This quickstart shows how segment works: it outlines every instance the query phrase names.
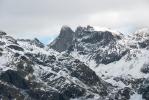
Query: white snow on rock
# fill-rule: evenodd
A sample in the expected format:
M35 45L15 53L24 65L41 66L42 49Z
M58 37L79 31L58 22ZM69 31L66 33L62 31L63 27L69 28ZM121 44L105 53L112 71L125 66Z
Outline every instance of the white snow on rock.
M132 95L130 99L131 100L146 100L142 98L142 95L136 93Z
M123 34L115 30L109 29L111 28L102 27L94 26L94 29L97 31L104 31L102 32L108 31L112 33L114 35L121 35Z
M114 61L110 63L106 64L97 64L95 60L91 59L91 55L83 55L79 54L77 50L75 50L71 52L69 57L67 58L68 57L63 58L62 54L65 54L65 52L59 53L52 49L46 48L48 47L41 48L35 45L31 45L28 41L17 41L17 44L16 41L12 37L5 35L1 36L0 38L0 42L6 44L0 46L3 50L4 51L0 51L2 54L0 57L0 73L9 69L16 70L15 67L11 66L7 66L10 62L15 61L14 54L17 53L21 55L23 55L26 53L37 54L41 54L49 56L49 55L53 55L60 59L65 59L62 62L62 64L70 60L65 60L66 59L78 59L83 62L87 65L94 71L95 71L97 75L107 82L113 85L113 86L117 86L119 88L123 88L127 86L121 81L118 81L118 82L113 79L116 77L121 77L127 79L135 78L136 79L149 77L149 74L144 74L146 73L141 72L141 68L142 68L144 64L149 63L149 50L145 48L139 48L138 43L137 45L138 41L136 39L137 35L141 36L141 39L148 39L149 35L149 29L145 28L145 29L138 30L135 34L136 36L132 37L126 37L121 40L117 41L116 45L116 49L114 49L110 50L109 45L104 47L95 47L95 48L103 50L103 51L108 50L108 54L109 54L114 51L120 52L121 51L126 48L119 49L121 45L129 49L130 51L118 61ZM42 74L52 73L58 75L51 79L49 80L51 81L58 78L62 76L66 78L66 83L74 82L75 84L76 80L79 84L79 85L87 89L88 89L87 85L86 85L80 81L76 78L72 77L69 75L70 73L65 72L63 68L62 69L62 70L57 73L56 73L49 67L37 64L35 64L33 68L34 70L33 75L37 76L37 77L41 75ZM122 35L120 32L114 31L110 29L105 28L101 28L93 27L98 31L108 31L112 33L114 35ZM131 96L130 100L143 100L141 95L136 93ZM13 45L21 47L25 50L23 51L19 51L8 48L9 45ZM36 81L42 82L41 78L37 78ZM31 75L25 77L28 81L31 76ZM65 30L68 26L65 26L61 29ZM136 48L131 48L132 45L136 45ZM85 46L89 44L87 44L82 44L82 46ZM53 64L53 66L58 66L55 64ZM83 38L87 38L89 37L85 37ZM130 87L132 86L128 86L126 87ZM71 81L68 80L71 79ZM94 30L89 30L92 31ZM95 45L90 45L93 46ZM43 83L46 84L48 83Z

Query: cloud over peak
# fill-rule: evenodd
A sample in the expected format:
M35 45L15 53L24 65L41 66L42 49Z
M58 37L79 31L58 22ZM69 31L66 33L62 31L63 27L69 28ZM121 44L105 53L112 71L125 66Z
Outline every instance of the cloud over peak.
M5 31L16 37L20 37L23 36L27 38L38 37L47 37L47 36L51 37L56 35L59 34L59 31L62 25L68 25L73 28L77 27L79 25L90 25L95 26L106 27L116 29L122 29L129 30L133 29L131 27L141 28L144 27L149 27L149 12L148 14L149 8L149 1L147 0L72 0L20 0L0 0L0 29Z

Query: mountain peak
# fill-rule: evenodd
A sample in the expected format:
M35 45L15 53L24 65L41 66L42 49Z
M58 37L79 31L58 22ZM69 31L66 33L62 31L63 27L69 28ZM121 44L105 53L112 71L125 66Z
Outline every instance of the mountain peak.
M120 35L121 33L114 31L108 29L104 31L98 31L100 30L96 31L93 27L89 25L85 27L80 26L79 25L76 29L74 33L73 31L70 27L65 25L65 26L62 27L59 35L49 46L54 49L58 51L59 52L61 52L67 50L75 44L76 44L76 42L88 43L95 44L99 44L106 45L111 41L115 41L122 38L122 35Z
M67 26L63 26L58 37L49 45L52 49L43 48L44 45L36 38L32 40L28 39L22 39L18 40L1 32L0 37L0 94L0 98L5 99L17 99L22 100L27 99L50 100L62 100L79 99L84 100L88 99L93 100L130 100L134 100L138 99L138 94L139 96L139 100L143 100L140 97L142 96L145 100L149 100L149 84L149 80L148 76L149 72L149 37L141 38L141 40L136 40L137 35L133 34L134 36L126 38L120 35L116 35L114 31L108 30L94 30L94 28L90 26L84 27L79 26L76 30L78 31L73 32L71 28ZM143 34L148 33L148 29L142 29L137 33ZM134 99L130 98L135 97Z
M73 37L74 39L74 34L73 30L69 27L65 25L66 26L62 26L59 36L49 45L49 47L54 49L59 52L65 51L67 49L72 45Z
M69 26L66 25L62 26L62 27L60 31L60 35L58 36L63 37L67 37L67 35L73 35L74 32L73 31Z
M78 33L78 32L89 31L94 31L94 27L93 27L89 25L88 25L85 27L79 26L77 27L75 32Z
M41 42L36 38L32 39L33 40L29 39L18 39L18 41L25 43L26 42L32 45L34 45L41 48L44 48L44 44Z
M60 31L60 34L67 32L68 33L69 32L73 32L73 31L69 26L66 25L62 26L62 27Z
M61 29L62 30L72 29L68 26L66 25L65 25L63 25Z
M144 36L148 36L149 34L149 28L144 28L137 30L135 33L135 35Z
M0 31L0 35L7 35L4 31Z

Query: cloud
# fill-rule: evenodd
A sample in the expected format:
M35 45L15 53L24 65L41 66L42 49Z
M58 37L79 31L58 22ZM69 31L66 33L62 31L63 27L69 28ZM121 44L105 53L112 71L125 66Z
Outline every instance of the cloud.
M147 0L0 0L0 29L5 31L14 36L18 38L20 37L29 38L38 37L43 39L45 37L53 37L60 33L59 32L59 31L62 25L68 25L72 27L74 29L79 25L90 25L104 27L109 27L115 29L120 29L131 30L130 27L135 27L140 28L145 27L149 27L149 12L148 14L149 8L149 1Z

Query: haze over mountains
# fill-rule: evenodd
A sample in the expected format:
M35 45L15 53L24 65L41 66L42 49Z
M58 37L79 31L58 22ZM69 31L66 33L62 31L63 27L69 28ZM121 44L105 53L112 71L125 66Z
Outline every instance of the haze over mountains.
M28 39L32 39L33 37L40 38L38 39L45 43L49 42L51 37L55 38L58 34L62 25L66 25L70 26L73 30L79 25L83 26L88 25L94 26L98 26L115 29L123 33L124 32L125 33L134 32L136 29L145 27L149 27L149 12L148 14L149 8L149 0L72 0L53 0L22 0L24 1L16 0L0 0L0 29L3 30L11 35L16 38L18 38L22 37Z
M108 29L100 30L96 31L92 26L83 27L79 25L74 32L69 26L63 26L58 37L52 42L48 45L45 45L36 38L32 40L28 39L16 39L10 36L6 33L1 31L0 34L0 99L9 100L15 99L18 100L68 100L72 99L81 100L148 100L149 89L149 54L149 29L145 28L137 31L130 35L125 35L119 32Z

